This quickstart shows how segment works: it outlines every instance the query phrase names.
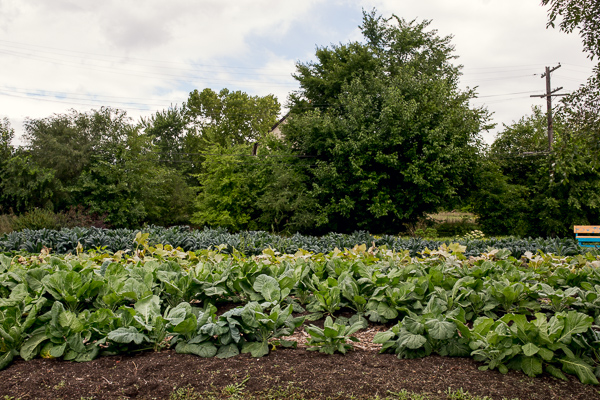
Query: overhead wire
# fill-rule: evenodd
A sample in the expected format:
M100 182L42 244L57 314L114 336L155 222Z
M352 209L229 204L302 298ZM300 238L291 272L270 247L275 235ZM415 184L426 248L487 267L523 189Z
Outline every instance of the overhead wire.
M49 63L57 64L72 67L79 69L86 69L92 71L103 72L127 76L132 76L144 78L160 78L165 80L181 82L181 81L193 79L201 80L207 83L240 83L253 86L258 85L263 85L285 87L298 86L294 83L285 83L278 81L235 80L227 79L216 79L211 77L196 75L191 75L171 74L148 71L139 71L112 66L90 65L54 59L46 57L3 50L0 49L0 54L6 54L18 57Z
M110 55L87 52L44 46L4 40L0 40L0 43L9 43L12 47L16 47L22 49L24 45L41 49L50 49L80 54L92 55L100 57L105 57L122 59L125 57L118 55ZM193 63L193 65L204 67L221 68L228 68L246 70L264 70L279 71L279 69L267 69L259 67L233 66L210 64L203 64ZM169 64L175 64L188 65L190 64L187 62L168 61L163 59L149 59L126 56L127 59L160 63Z

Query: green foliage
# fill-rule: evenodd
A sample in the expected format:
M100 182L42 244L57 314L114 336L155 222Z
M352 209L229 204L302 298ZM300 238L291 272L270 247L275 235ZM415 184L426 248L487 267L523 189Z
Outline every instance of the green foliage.
M486 121L485 111L469 108L468 102L475 94L471 91L461 92L457 86L459 70L450 63L453 56L449 38L441 38L426 30L428 23L410 23L394 16L389 21L365 12L362 31L367 43L354 43L317 49L315 63L298 64L296 77L302 89L290 97L292 111L288 123L282 129L286 139L299 154L315 155L319 160L310 172L309 194L318 202L317 224L327 230L344 231L377 226L379 231L397 231L405 222L412 222L459 197L460 189L468 187L470 174L478 155L479 132Z
M220 226L235 230L249 229L254 230L258 229L257 219L258 215L256 204L267 179L264 169L254 165L244 164L249 157L241 157L235 155L242 154L250 155L251 150L248 145L241 145L228 148L216 146L210 148L210 155L206 156L205 166L206 171L198 177L202 184L196 202L196 210L191 220L196 225Z
M324 322L324 328L322 329L314 325L308 325L305 329L310 336L307 343L307 350L312 351L317 351L327 354L333 354L337 352L344 354L349 350L353 350L353 346L346 342L349 340L355 342L359 341L356 337L352 335L365 326L363 321L356 321L350 326L333 322L332 318L329 315Z
M283 311L278 304L270 312L266 312L262 306L254 302L246 304L242 313L242 318L246 332L247 340L242 349L242 353L251 353L252 357L261 357L269 353L269 341L284 336L290 336L304 321L304 317L292 317L293 306L289 305ZM270 342L281 345L285 347L296 347L296 342L281 339Z
M600 173L594 160L594 151L583 143L579 135L571 132L569 125L564 122L566 117L557 117L555 124L555 141L549 153L545 129L545 116L536 107L533 114L505 128L491 147L487 162L480 165L478 173L479 188L472 196L472 205L479 218L478 222L487 234L501 234L563 236L572 233L572 225L591 224L600 218Z
M584 51L588 51L591 59L595 56L600 58L600 18L598 12L598 3L594 0L542 0L541 4L545 6L550 5L549 14L548 16L549 20L547 26L555 27L556 20L560 19L560 30L565 32L570 33L577 29L582 39L584 46Z
M34 162L44 168L53 170L56 177L64 186L72 185L78 177L99 159L111 159L112 147L121 141L125 132L130 126L131 122L124 111L106 107L84 113L72 110L67 114L56 114L43 119L26 119L25 125L27 148Z
M194 192L188 185L184 172L164 164L160 149L161 142L154 143L157 133L151 130L146 134L133 124L124 111L103 107L86 113L73 110L67 114L56 114L48 118L27 120L25 124L27 145L1 166L4 178L0 181L2 209L19 213L30 212L37 207L66 213L69 208L83 207L88 213L103 216L108 224L116 227L137 226L149 221L166 225L188 222L192 211Z
M169 224L184 222L188 220L193 197L193 193L179 173L173 170L155 163L154 155L148 151L151 138L132 128L128 128L122 133L121 141L112 145L100 159L80 175L76 186L70 189L77 202L86 206L90 212L105 216L106 222L115 227L132 227L141 225L143 221L150 219L158 223ZM179 213L172 213L175 208Z
M326 318L323 327L307 326L309 349L329 353L349 351L354 333L367 326L365 318L395 324L389 331L379 333L374 340L402 358L420 357L435 353L444 356L472 356L503 373L512 368L533 376L545 371L563 379L566 373L577 375L582 382L596 383L594 372L600 363L599 338L595 325L600 319L600 258L594 254L563 256L527 252L519 259L510 256L510 250L492 250L467 259L465 246L455 243L411 257L409 250L396 252L385 248L358 246L316 255L303 251L285 255L266 248L260 255L247 258L237 252L226 254L222 245L215 250L188 252L165 245L150 245L151 234L138 232L132 235L131 253L82 252L80 245L74 255L54 256L46 249L35 255L8 257L0 254L0 356L6 364L18 354L26 360L39 356L87 362L99 355L173 348L179 353L226 358L247 352L256 358L268 354L272 346L295 346L294 342L285 340L304 322L291 314L301 301L320 314L333 313L346 306L357 311L351 318ZM217 316L217 303L242 304Z
M202 137L202 140L210 146L215 144L224 148L256 142L262 138L276 122L280 107L274 95L268 95L263 97L257 96L252 96L240 91L231 92L226 88L217 93L208 88L200 92L196 90L190 93L189 99L185 104L185 117L193 126L197 135Z
M42 167L34 162L30 156L21 153L15 155L6 162L3 169L3 179L0 181L1 197L4 209L10 209L17 213L21 213L36 208L47 208L52 209L55 202L57 202L61 186L55 177L55 172L51 169Z
M14 130L11 126L9 121L7 118L3 118L0 122L0 187L2 187L2 181L7 174L6 165L13 155L14 151L12 144L14 137ZM0 211L8 211L9 205L5 203L5 199L4 196L0 195Z
M336 249L353 248L358 245L375 245L379 247L385 246L396 251L408 250L411 256L416 256L427 248L434 249L444 244L449 245L451 241L429 240L417 238L405 238L389 235L375 236L365 232L356 232L352 234L343 234L331 233L322 237L298 235L285 237L265 232L242 232L233 234L221 229L192 230L188 227L177 227L167 228L148 226L143 230L149 234L148 240L151 246L164 243L175 248L179 247L186 251L195 251L220 246L220 251L230 254L237 252L247 255L262 255L267 248L282 253L295 253L301 249L315 253L329 253ZM6 252L24 250L34 253L41 251L44 246L59 254L75 253L79 242L85 251L102 248L108 251L117 252L123 249L136 249L135 237L139 230L119 229L76 228L59 231L44 230L13 232L0 238L0 251ZM570 238L520 239L511 237L503 238L492 237L476 240L463 238L457 241L462 245L468 246L464 255L476 257L488 252L488 248L507 249L514 257L520 257L528 252L533 253L542 252L566 255L585 254L589 249L580 247L570 234Z

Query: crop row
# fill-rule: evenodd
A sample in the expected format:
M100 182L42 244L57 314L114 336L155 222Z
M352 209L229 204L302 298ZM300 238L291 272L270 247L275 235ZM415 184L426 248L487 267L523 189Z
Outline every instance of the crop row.
M226 246L192 253L166 246L149 246L148 235L137 234L131 252L92 252L55 256L46 251L34 256L0 257L0 367L6 367L16 355L28 360L40 356L87 362L99 355L167 348L206 357L230 357L246 351L257 357L268 354L271 345L294 346L287 338L305 321L328 317L324 328L308 327L311 349L329 353L348 350L347 338L370 321L393 324L392 328L375 336L375 341L383 345L382 350L396 353L401 358L420 357L435 353L447 356L471 356L485 363L482 368L521 370L533 376L546 372L566 380L564 373L577 375L583 383L598 383L600 346L598 333L600 318L600 258L591 254L566 257L527 253L517 260L506 250L495 250L470 258L464 257L465 247L454 243L412 258L408 250L396 251L363 246L317 255L303 251L283 255L268 249L258 256L244 257L238 252L222 253ZM353 310L356 315L349 320L331 318L343 310ZM226 303L235 306L222 314L217 310Z
M352 248L358 244L384 246L395 251L409 250L412 257L427 249L435 249L447 242L417 238L403 238L389 235L375 236L365 232L356 232L352 234L342 234L332 233L318 237L297 234L289 237L285 237L265 232L243 232L232 234L223 229L212 229L194 230L184 226L165 228L152 226L143 229L149 234L148 240L152 245L161 244L181 248L187 251L195 251L225 244L224 252L231 253L234 249L248 256L261 254L264 248L271 248L282 253L292 254L301 249L315 253L328 253L336 249ZM44 247L51 248L54 253L63 254L74 252L79 244L86 250L103 249L114 252L135 247L135 238L138 231L125 229L73 228L58 230L26 230L9 233L0 238L0 252L23 251L31 253L39 253ZM466 247L466 256L478 256L490 248L509 249L514 257L520 257L527 252L535 253L539 251L561 255L585 254L586 249L579 246L574 239L566 238L527 239L507 238L492 238L476 240L466 238L455 240Z

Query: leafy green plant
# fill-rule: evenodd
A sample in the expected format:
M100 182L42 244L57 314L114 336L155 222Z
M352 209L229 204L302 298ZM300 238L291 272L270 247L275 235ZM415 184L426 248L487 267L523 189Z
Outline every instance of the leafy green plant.
M359 341L353 334L364 327L363 321L358 321L350 326L343 324L334 323L332 318L329 315L324 322L324 328L322 329L314 325L308 325L305 329L310 336L307 343L307 350L312 351L317 351L327 354L333 354L337 352L344 354L354 347L350 344L346 342L349 340L355 342Z
M314 274L312 278L314 286L316 289L313 293L314 297L312 302L307 306L307 310L314 312L306 318L309 320L316 320L321 318L325 315L332 315L342 307L341 289L340 289L337 278L329 277L321 282Z
M29 338L23 344L20 350L21 357L27 361L39 354L47 358L56 358L61 357L66 360L83 361L89 361L95 358L99 353L99 343L90 342L93 332L89 324L90 318L90 313L88 309L78 314L74 311L65 308L61 302L55 301L52 306L47 324L34 330Z
M21 347L27 336L27 331L34 323L46 300L43 299L32 307L24 318L23 304L16 305L0 309L0 370L8 366L15 356L20 354Z
M261 357L269 353L269 341L283 336L290 336L304 321L304 317L293 318L292 314L293 308L291 304L282 310L278 304L269 313L265 311L259 303L253 302L246 305L242 313L242 320L244 324L245 338L246 342L242 348L242 353L251 353L253 357ZM278 340L272 343L277 344L287 347L296 347L296 341Z
M534 320L528 321L525 315L509 314L496 321L489 318L481 318L475 321L473 329L469 329L459 321L455 321L463 337L468 338L474 359L487 363L479 369L497 369L504 374L510 369L521 370L529 376L536 376L545 371L560 379L566 379L563 372L577 375L581 382L586 383L598 384L593 367L597 362L589 357L589 343L581 336L592 328L592 317L573 311L554 314L548 321L545 314L537 313Z
M415 358L427 356L434 352L444 356L464 356L469 355L468 340L459 337L455 319L464 321L464 310L459 308L447 314L442 314L438 308L430 302L425 313L421 315L411 314L403 318L403 320L387 331L376 334L373 342L382 344L381 352L393 351L400 358Z

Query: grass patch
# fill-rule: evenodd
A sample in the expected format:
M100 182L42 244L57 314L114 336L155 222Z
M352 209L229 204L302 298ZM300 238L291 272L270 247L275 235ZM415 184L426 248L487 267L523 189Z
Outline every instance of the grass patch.
M246 377L244 381L228 385L221 389L215 389L208 391L197 391L192 387L176 388L170 395L169 400L197 400L204 399L208 400L227 399L270 400L339 400L343 399L358 400L438 400L442 399L449 400L492 400L490 397L473 395L461 388L456 390L449 389L443 394L435 395L428 393L419 393L408 391L404 389L397 392L388 391L386 395L365 396L349 394L340 392L336 395L324 397L322 395L314 394L291 384L286 387L274 387L267 390L252 393L245 390L245 382L249 379ZM501 400L520 400L517 398L509 399L505 398Z

